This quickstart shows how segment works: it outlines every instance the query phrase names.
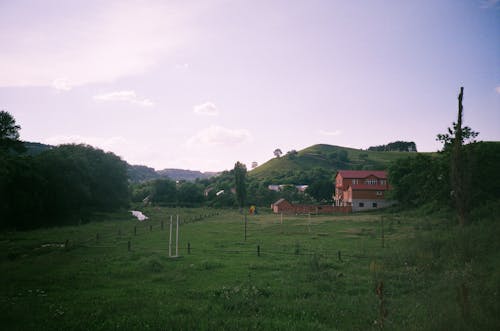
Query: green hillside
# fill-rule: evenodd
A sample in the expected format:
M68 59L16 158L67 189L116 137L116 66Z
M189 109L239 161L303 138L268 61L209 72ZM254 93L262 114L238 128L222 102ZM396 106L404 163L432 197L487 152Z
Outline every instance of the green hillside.
M376 169L381 170L386 169L391 161L401 158L415 155L418 153L398 152L387 152L363 150L323 144L318 144L294 153L290 152L278 158L274 158L249 172L249 175L257 179L265 179L281 177L285 174L304 171L309 171L315 168L319 168L333 173L339 169L346 169L367 170Z

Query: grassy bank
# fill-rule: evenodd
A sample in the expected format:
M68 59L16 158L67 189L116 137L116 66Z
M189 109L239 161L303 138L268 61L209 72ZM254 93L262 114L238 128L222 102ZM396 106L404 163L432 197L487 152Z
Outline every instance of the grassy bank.
M103 215L103 221L72 227L1 234L0 302L2 307L0 324L12 330L44 329L119 330L125 329L164 330L216 330L254 329L263 330L375 330L383 327L390 330L487 329L498 324L500 273L497 242L498 226L491 222L478 223L464 231L451 226L447 219L440 217L386 214L367 214L324 216L285 216L282 224L280 216L265 213L248 217L246 241L243 216L235 211L150 208L143 210L151 219L140 223L126 213ZM168 258L169 216L178 214L181 220L178 258ZM384 220L384 240L382 244L382 216Z

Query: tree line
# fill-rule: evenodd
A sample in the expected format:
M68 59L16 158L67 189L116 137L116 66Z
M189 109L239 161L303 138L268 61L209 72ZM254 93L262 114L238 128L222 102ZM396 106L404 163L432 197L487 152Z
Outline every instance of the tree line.
M92 214L96 212L117 210L128 206L130 201L127 174L127 164L113 153L108 153L87 145L61 145L34 156L27 154L20 141L18 132L20 127L8 112L0 111L0 118L0 224L0 228L25 229L46 226L72 224L88 221Z

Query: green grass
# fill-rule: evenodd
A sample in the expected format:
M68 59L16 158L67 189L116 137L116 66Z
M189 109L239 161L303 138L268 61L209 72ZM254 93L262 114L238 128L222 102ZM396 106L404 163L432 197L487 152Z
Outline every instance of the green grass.
M396 330L474 329L479 317L484 328L498 323L498 293L482 294L483 290L499 289L495 278L500 274L495 255L491 256L493 232L482 247L455 251L460 255L476 254L478 248L486 257L461 265L462 258L455 259L445 266L440 255L452 256L453 240L467 234L450 231L447 238L429 234L447 227L445 220L385 214L370 214L319 216L285 216L283 225L279 216L265 213L248 217L247 238L245 242L243 216L232 210L143 208L150 221L137 222L126 212L102 216L103 221L77 226L0 234L0 302L2 309L0 324L7 330L239 330L379 330L379 299L375 292L376 284L383 279L386 310L385 329ZM168 258L168 232L170 215L181 217L179 258ZM462 318L460 302L456 297L456 286L465 280L468 284L471 319ZM380 218L385 215L384 227L385 247L382 249ZM470 232L479 236L486 228L474 228ZM490 311L480 311L488 302ZM68 239L68 248L61 247Z

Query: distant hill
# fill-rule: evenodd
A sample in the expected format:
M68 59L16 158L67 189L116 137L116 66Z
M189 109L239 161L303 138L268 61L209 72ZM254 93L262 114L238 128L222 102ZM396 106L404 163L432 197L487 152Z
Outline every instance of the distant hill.
M34 142L23 142L24 145L26 149L26 153L30 155L37 155L45 151L53 148L55 146L40 143Z
M383 170L387 168L390 162L397 159L415 155L418 153L378 151L371 151L324 144L317 144L299 151L292 151L278 158L274 158L249 172L249 176L259 179L270 179L278 177L283 174L304 171L308 171L315 168L320 168L324 170L334 172L340 169L367 170L371 170L378 169Z
M177 181L179 180L192 181L196 180L198 178L202 179L209 178L218 174L214 172L203 172L190 170L180 169L165 169L157 171L154 169L146 166L140 165L129 165L128 168L129 177L132 182L140 182L152 180L157 179L166 178Z
M156 172L162 177L167 177L174 180L180 180L193 181L198 178L203 179L213 177L219 173L213 172L204 172L188 170L180 169L163 169Z

